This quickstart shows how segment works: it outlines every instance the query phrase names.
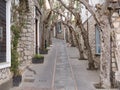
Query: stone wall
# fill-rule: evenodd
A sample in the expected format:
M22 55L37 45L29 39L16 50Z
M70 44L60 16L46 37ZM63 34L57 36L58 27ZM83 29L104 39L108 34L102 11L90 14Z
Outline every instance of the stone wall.
M31 61L33 56L35 53L35 5L39 7L38 3L36 1L38 0L28 0L29 6L29 10L31 10L27 13L29 14L26 14L25 19L26 17L25 26L22 31L21 36L20 34L21 38L19 40L18 53L19 51L19 59L21 63L21 64L20 68L23 69L23 67L28 65L28 63L29 65ZM5 84L7 85L11 82L9 82L12 76L9 68L2 68L4 69L0 69L0 90L7 90L9 89L5 89ZM41 20L40 22L39 24L41 24ZM39 26L42 27L42 26L43 25ZM8 82L8 84L5 83ZM42 17L38 17L40 18ZM42 19L38 19L40 20ZM41 32L40 33L41 35Z
M8 81L11 77L10 69L8 68L2 68L4 69L0 69L0 85Z
M36 42L35 44L36 39L35 32L36 28L35 21L36 16L35 15L35 5L37 6L39 5L36 5L36 2L32 1L34 0L29 0L29 10L30 10L28 14L26 16L26 24L24 29L22 30L21 37L19 41L19 45L18 50L20 59L19 57L19 59L21 63L21 66L27 66L25 65L30 64L31 61L33 56L35 53L35 48L36 48L35 46ZM40 21L40 17L38 17L38 19L40 23L38 24L42 23Z
M0 69L0 90L9 90L12 86L12 75L9 68L2 68L4 69Z
M23 65L24 62L25 66L28 62L29 61L31 60L34 52L34 27L33 29L34 25L34 9L33 5L34 3L30 0L29 1L30 11L27 16L26 19L26 23L25 27L22 31L20 40L19 41L19 45L18 50L20 59L19 57L19 59Z

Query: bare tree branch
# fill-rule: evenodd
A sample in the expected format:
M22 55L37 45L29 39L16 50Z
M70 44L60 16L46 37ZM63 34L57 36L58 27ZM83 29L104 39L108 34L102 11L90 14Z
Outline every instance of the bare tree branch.
M75 13L69 8L64 4L62 0L58 0L63 6L75 16Z
M94 11L93 11L91 7L88 3L89 2L87 2L84 0L79 0L79 2L83 4L92 15L94 18L97 24L100 26L100 23L96 16Z
M53 10L52 11L57 14L66 18L66 16L57 11Z
M94 18L94 20L95 20L97 24L100 28L102 30L100 26L100 23L95 14L90 5L84 0L77 0L84 5ZM75 16L76 16L75 12L72 11L74 10L69 9L63 2L62 0L58 0L63 6Z
M52 14L52 11L49 11L47 16L45 18L43 22L47 24L49 21Z

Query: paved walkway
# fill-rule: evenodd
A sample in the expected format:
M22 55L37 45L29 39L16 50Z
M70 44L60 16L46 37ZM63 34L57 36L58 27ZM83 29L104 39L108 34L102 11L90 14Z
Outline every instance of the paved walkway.
M54 83L55 90L76 90L75 82L74 79L70 64L68 59L69 59L67 54L66 45L64 41L60 40L59 41L57 47L58 47L57 52L56 64L55 71L55 83L54 81L55 85Z
M99 71L95 70L96 71L91 71L87 70L88 62L87 60L78 60L79 56L79 54L77 48L73 47L68 47L67 49L69 56L69 61L71 64L75 79L77 84L78 90L96 90L93 85L94 85L94 84L99 82Z
M45 62L42 64L32 64L28 67L26 69L23 75L23 79L21 85L18 87L11 88L10 90L95 90L95 88L93 86L93 84L99 81L99 72L97 71L90 71L86 70L87 66L87 61L79 61L78 58L79 57L78 52L76 48L68 47L67 47L65 42L62 40L54 39L53 41L53 45L50 50L48 54L46 55L45 56Z

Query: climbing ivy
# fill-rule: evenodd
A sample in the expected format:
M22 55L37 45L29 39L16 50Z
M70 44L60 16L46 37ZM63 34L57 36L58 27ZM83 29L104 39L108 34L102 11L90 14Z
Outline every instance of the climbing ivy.
M14 75L18 75L19 73L18 69L19 71L19 69L18 65L19 67L19 60L18 62L19 55L17 51L18 43L20 36L20 31L17 25L13 25L11 26L12 36L12 41L11 54L11 71L12 71Z
M18 47L20 36L21 33L23 28L24 28L26 19L25 16L27 13L25 9L25 7L26 7L24 3L25 3L24 0L23 1L21 0L20 3L20 5L16 6L13 5L12 11L13 15L13 25L11 27L12 36L11 45L12 43L11 52L11 71L12 71L14 76L16 76L20 74L19 69L19 63L20 65L18 58L19 60L19 54L17 49ZM28 10L27 7L26 9Z

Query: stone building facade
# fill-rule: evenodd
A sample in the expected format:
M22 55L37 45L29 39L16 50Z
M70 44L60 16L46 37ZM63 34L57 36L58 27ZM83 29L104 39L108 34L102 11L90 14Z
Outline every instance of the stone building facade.
M20 56L19 56L20 58L19 59L21 63L21 66L25 66L31 62L32 58L35 54L39 53L39 48L41 44L40 45L41 40L42 28L42 14L40 10L40 7L37 1L38 0L28 0L28 4L29 10L28 14L26 16L26 23L25 27L22 31L20 41L19 39L19 44L18 51Z
M42 23L42 12L40 11L40 7L38 2L36 1L38 0L26 0L27 2L27 3L29 10L25 17L25 25L20 36L21 36L19 40L18 50L19 56L19 60L21 64L20 65L20 69L24 69L25 67L31 63L32 58L35 54L39 53L39 48L41 44L41 40L42 28L43 27L41 23ZM11 87L10 83L8 83L12 81L11 80L12 76L10 71L11 61L11 35L12 35L10 31L10 27L11 23L10 22L11 16L10 12L11 4L12 1L10 0L1 0L0 3L1 4L2 1L4 2L6 6L4 6L4 7L6 11L5 10L5 14L4 16L8 16L4 18L6 19L6 32L7 33L6 38L6 55L5 59L7 60L1 61L2 60L4 59L2 59L0 61L0 90L9 90L9 85ZM1 16L3 16L3 15L0 15L0 27L1 27L1 23L2 19ZM15 4L18 5L19 3L19 1L17 0L15 0ZM2 28L0 28L0 41L1 39L1 34L2 34L1 30ZM4 4L0 5L1 8L2 5ZM8 87L4 87L7 85ZM3 12L2 14L4 14ZM0 52L1 54L1 50ZM1 59L1 55L0 57Z

